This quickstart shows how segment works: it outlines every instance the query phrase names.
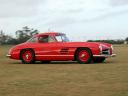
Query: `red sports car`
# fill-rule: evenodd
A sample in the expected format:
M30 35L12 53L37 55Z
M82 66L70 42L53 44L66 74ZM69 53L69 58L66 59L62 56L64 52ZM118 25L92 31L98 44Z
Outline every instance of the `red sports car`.
M64 33L50 32L46 32L48 33L44 33L38 34L34 36L30 39L24 43L20 44L15 46L10 49L8 55L6 55L12 59L21 60L22 62L23 63L28 64L35 63L35 61L40 61L43 63L47 63L51 61L69 61L67 60L77 61L82 64L85 64L93 62L101 63L102 62L108 57L116 56L113 53L113 47L111 44L98 42L69 42L69 40Z

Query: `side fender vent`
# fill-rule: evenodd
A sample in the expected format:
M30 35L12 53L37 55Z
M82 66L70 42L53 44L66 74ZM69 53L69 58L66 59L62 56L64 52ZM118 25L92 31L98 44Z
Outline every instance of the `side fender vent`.
M67 54L69 49L65 48L64 48L60 50L60 53L63 54Z

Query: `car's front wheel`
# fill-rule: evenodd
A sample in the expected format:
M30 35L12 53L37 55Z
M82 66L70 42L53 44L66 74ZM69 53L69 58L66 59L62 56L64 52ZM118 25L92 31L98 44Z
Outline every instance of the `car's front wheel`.
M29 50L23 50L21 53L20 57L23 64L31 64L35 63L35 56L34 51L27 49Z
M83 64L87 64L91 63L92 59L92 53L90 49L86 48L81 48L77 50L76 55L76 59L79 63Z

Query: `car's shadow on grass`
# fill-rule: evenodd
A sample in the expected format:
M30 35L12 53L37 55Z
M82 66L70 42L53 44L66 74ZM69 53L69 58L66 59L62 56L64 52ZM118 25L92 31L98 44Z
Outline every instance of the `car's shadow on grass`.
M44 63L37 61L38 62L34 62L36 63L31 65L40 65L38 64L42 65L55 64L80 64L76 61L53 61L49 63ZM102 64L114 64L116 62L112 61L106 61L102 63L95 63L93 62L89 64L92 65L99 64L97 65ZM22 64L20 61L18 62L10 62L13 64ZM90 65L88 64L81 64L84 65Z
M59 61L53 61L49 63L36 62L34 63L36 64L30 64L33 65L39 65L40 63L40 65L53 64L79 64L79 63L71 61L66 61L68 62L63 61L65 62ZM18 62L10 62L13 64L22 64L20 61ZM28 64L27 63L27 65L28 65Z

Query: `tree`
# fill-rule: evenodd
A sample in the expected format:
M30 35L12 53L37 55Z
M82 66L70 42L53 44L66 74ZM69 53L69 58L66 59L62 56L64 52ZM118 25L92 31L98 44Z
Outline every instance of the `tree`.
M5 43L7 38L2 29L0 32L0 44L4 44Z
M124 40L128 42L128 37Z
M123 44L124 42L124 40L117 39L119 40L88 40L88 42L103 42L113 44Z
M11 36L7 35L5 35L5 34L1 29L0 34L0 45L5 44L17 44L17 40Z
M16 35L18 42L19 43L23 43L24 42L33 36L33 35L38 34L39 31L32 28L29 28L26 26L24 27L20 30L18 30L16 31Z
M5 44L9 44L13 45L18 44L18 43L17 39L12 37L8 35L7 34L7 38Z

